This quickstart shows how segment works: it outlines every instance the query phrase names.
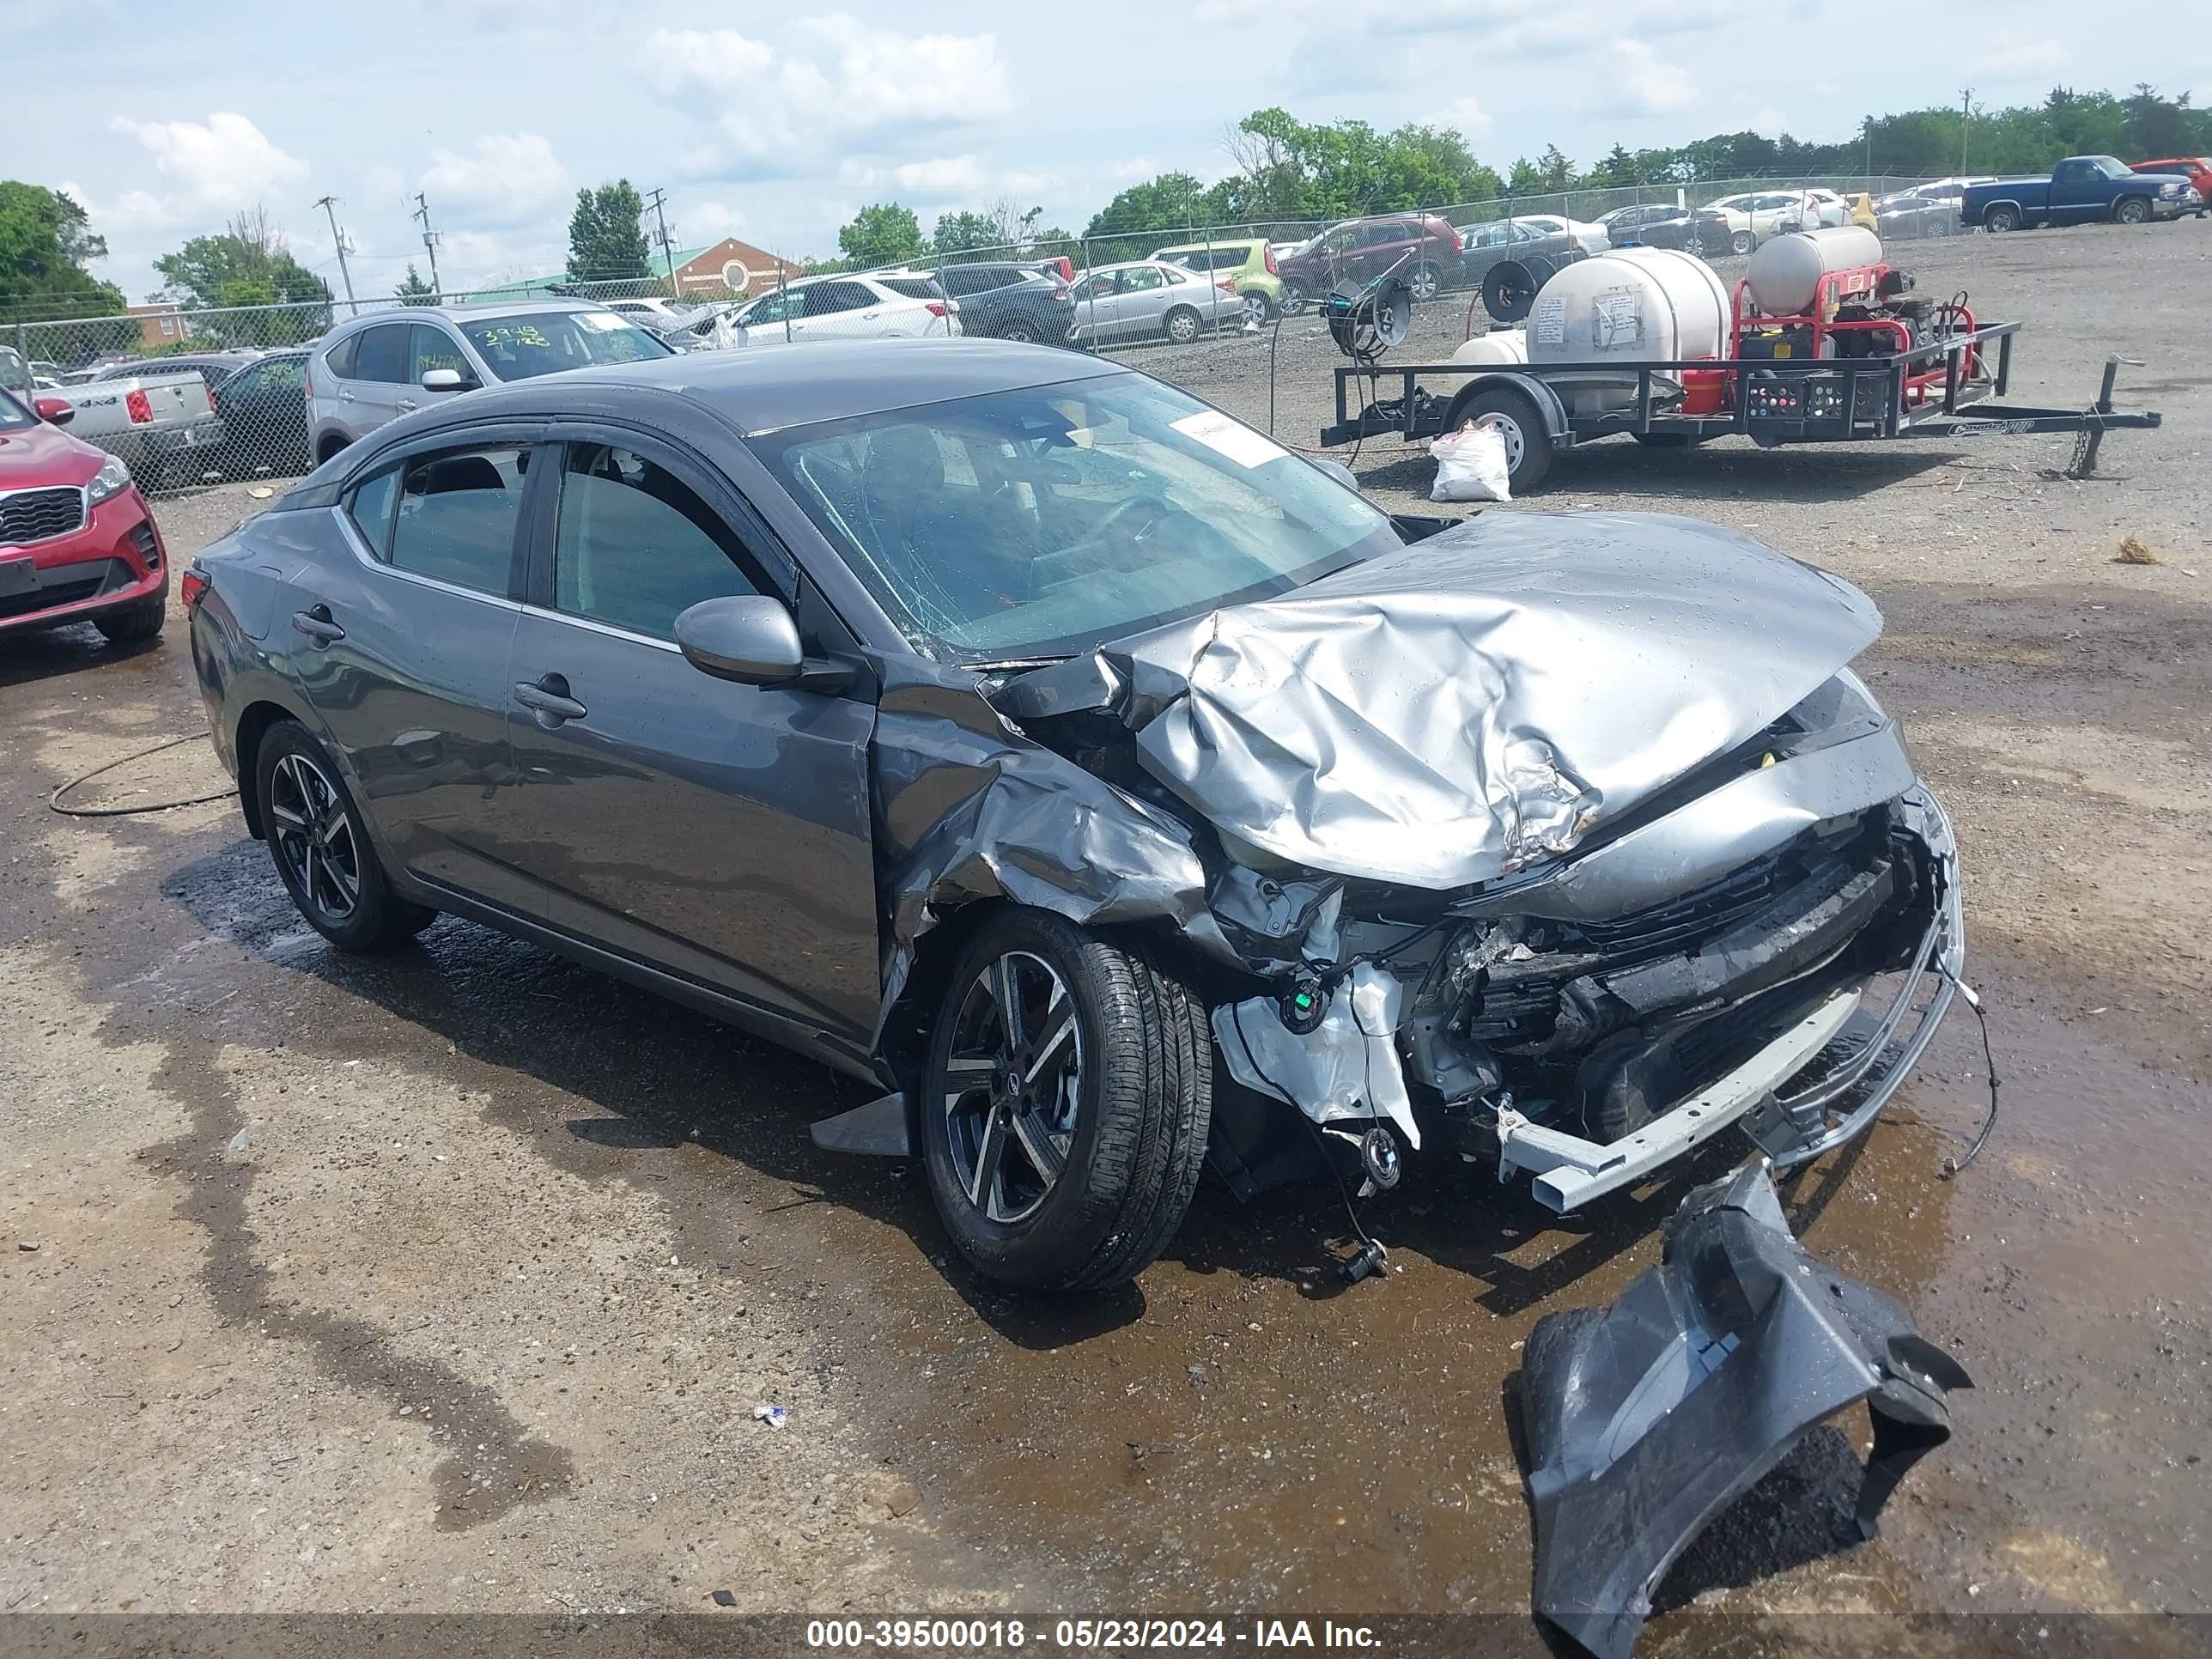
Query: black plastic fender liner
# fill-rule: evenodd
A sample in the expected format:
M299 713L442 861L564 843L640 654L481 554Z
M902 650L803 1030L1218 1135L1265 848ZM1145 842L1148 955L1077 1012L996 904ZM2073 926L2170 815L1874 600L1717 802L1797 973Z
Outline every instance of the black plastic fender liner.
M1956 1360L1919 1335L1900 1303L1838 1273L1808 1253L1791 1234L1763 1158L1690 1194L1664 1227L1662 1264L1638 1277L1611 1308L1572 1310L1540 1319L1526 1344L1521 1394L1534 1514L1536 1611L1601 1659L1626 1659L1649 1613L1650 1595L1679 1554L1723 1508L1769 1471L1808 1431L1862 1398L1868 1401L1875 1437L1855 1514L1861 1537L1872 1538L1879 1510L1910 1466L1949 1437L1947 1390L1972 1386Z

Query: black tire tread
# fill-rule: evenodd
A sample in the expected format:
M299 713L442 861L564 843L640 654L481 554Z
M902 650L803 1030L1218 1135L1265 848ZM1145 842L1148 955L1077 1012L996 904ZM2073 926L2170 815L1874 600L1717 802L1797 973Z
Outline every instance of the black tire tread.
M95 625L103 636L112 643L132 642L157 637L162 631L167 619L167 595L157 595L137 602L95 618Z
M402 898L392 890L357 804L354 801L338 770L319 743L295 720L286 718L273 722L264 733L256 753L254 787L260 792L264 823L274 822L267 806L267 780L278 757L296 747L325 772L340 793L362 858L361 896L352 918L343 930L334 932L323 927L302 908L301 917L340 950L356 954L371 954L393 948L420 934L437 916L437 910ZM269 848L288 894L291 891L272 831Z

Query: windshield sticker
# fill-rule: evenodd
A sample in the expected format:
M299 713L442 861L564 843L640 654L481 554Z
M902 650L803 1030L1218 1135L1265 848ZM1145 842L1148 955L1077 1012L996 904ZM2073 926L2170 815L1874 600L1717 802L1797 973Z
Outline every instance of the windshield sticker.
M1270 439L1218 411L1207 410L1171 422L1174 430L1204 445L1244 468L1255 469L1285 455L1287 452Z
M630 322L619 314L611 311L603 313L587 312L574 313L577 320L581 325L599 331L616 331L631 327Z

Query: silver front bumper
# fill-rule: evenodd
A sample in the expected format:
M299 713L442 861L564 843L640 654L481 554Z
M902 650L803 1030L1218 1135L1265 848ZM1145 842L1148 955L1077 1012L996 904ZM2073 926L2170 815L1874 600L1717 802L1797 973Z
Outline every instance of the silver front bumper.
M1932 854L1941 887L1936 913L1893 1001L1870 1025L1855 1054L1792 1094L1782 1091L1830 1042L1843 1035L1863 998L1865 981L1845 987L1733 1071L1624 1139L1605 1145L1536 1124L1507 1107L1498 1114L1499 1179L1527 1170L1538 1200L1561 1213L1634 1182L1737 1123L1778 1168L1794 1167L1838 1146L1864 1130L1896 1091L1936 1032L1958 990L1964 962L1964 924L1955 844L1948 817L1932 794L1917 788L1901 798L1905 811ZM1866 1092L1846 1113L1837 1114L1836 1105L1863 1087Z

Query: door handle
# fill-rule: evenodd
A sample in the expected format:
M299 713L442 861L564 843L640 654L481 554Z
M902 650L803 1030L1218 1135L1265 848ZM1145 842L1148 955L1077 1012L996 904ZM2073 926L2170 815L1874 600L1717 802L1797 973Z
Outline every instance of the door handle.
M356 395L349 388L342 386L337 395L340 401L356 401Z
M515 702L534 711L541 726L549 730L568 720L583 718L589 712L585 705L569 695L570 688L564 677L557 673L547 673L536 682L517 682L512 689Z
M411 412L420 407L416 401L410 398L401 398L397 401L396 407L402 413Z
M296 631L307 636L320 647L345 638L345 630L333 621L326 605L318 605L311 609L294 613L291 623Z

